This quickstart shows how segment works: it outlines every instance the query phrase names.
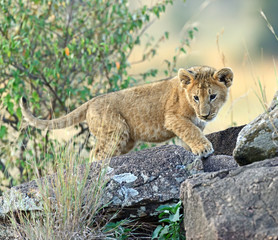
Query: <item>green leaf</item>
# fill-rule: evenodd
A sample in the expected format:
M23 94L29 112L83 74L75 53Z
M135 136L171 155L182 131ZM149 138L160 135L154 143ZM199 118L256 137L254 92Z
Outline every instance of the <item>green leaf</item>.
M171 222L170 218L163 218L165 219L160 219L159 222L163 222L166 223L164 222L169 223ZM172 216L171 214L170 217Z
M158 238L160 231L164 228L160 225L158 226L157 226L152 235L152 239Z
M184 48L180 48L181 52L184 52L182 53L186 54L186 50Z
M195 37L194 36L193 30L188 30L189 37L191 40Z
M7 133L7 127L2 125L0 128L0 139L4 139L3 138Z
M35 100L33 101L39 102L40 99L38 94L35 90L33 93L32 91L32 98Z
M168 234L169 233L169 229L170 227L171 226L168 225L164 226L160 233L160 236L163 236Z
M170 214L169 219L171 222L176 222L180 220L180 215L179 211L177 211L173 214L175 215L171 215Z
M163 205L159 206L156 210L156 211L160 211L169 210L173 207L170 205Z
M174 207L174 213L178 211L180 209L182 202L180 201L172 207Z
M158 217L161 218L166 215L169 215L170 213L170 211L169 210L165 210L161 213L160 213Z
M20 121L22 117L21 109L18 107L16 110L16 115L19 119Z
M14 109L14 104L12 102L8 102L7 104L7 108L10 114L13 114L14 112L13 107Z

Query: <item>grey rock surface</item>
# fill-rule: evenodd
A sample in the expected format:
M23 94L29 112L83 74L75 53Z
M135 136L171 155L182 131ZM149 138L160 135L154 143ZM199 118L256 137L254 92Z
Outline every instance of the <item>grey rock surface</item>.
M231 170L222 170L217 172L200 174L193 176L182 183L181 190L181 198L183 202L185 219L184 224L187 240L196 239L212 240L241 239L259 240L268 239L278 239L278 203L277 199L278 191L278 157L272 159L258 162Z
M153 216L157 207L164 203L173 203L178 201L179 197L179 188L181 183L191 175L190 171L187 169L187 165L192 163L196 157L192 153L179 146L171 145L166 145L168 146L157 147L112 158L110 162L111 171L110 172L111 178L106 187L106 194L104 195L103 202L105 204L109 203L108 212L113 214L120 209L122 209L116 217L120 219L125 218L141 218Z
M105 192L101 201L102 205L107 205L103 213L109 216L119 211L117 218L137 218L152 217L155 213L155 209L160 205L164 203L173 203L178 201L180 184L191 174L186 166L194 161L195 156L181 147L173 145L169 145L115 157L111 159L106 177L107 181ZM17 186L6 192L0 199L0 240L5 236L13 236L10 226L9 219L10 214L17 212L39 212L43 210L42 203L42 196L36 180ZM99 163L94 162L91 166L88 181L88 187L91 182L96 182L100 171ZM43 185L48 183L49 191L53 200L53 205L55 205L55 194L52 194L53 190L49 188L49 186L55 186L55 182L56 174L39 180ZM84 171L84 167L80 166L80 177Z
M203 168L204 172L213 172L225 169L231 169L236 168L239 166L232 156L224 155L218 155L214 156L214 155L202 160L203 164Z
M104 197L104 203L110 203L108 211L113 212L121 206L124 210L118 214L118 218L129 218L148 217L153 216L156 208L163 203L173 203L179 201L179 188L181 183L190 176L198 173L238 167L238 165L231 156L211 156L203 161L203 166L196 165L196 156L181 147L173 145L168 145L128 154L117 157L111 159L110 166L112 170L113 180L108 183L106 189L107 194ZM138 205L138 210L133 207Z
M212 144L214 148L214 152L213 155L226 155L231 156L233 155L233 151L236 145L237 139L239 133L245 125L241 126L235 127L231 127L222 131L216 132L206 135L206 136L208 139Z
M205 160L204 167L196 165L196 156L179 146L173 145L167 145L119 156L111 159L107 170L105 192L101 201L102 205L107 205L104 209L103 213L109 216L118 212L116 220L125 218L136 219L141 219L141 221L150 221L155 218L157 218L155 209L162 204L169 204L179 201L180 187L181 183L193 174L197 174L206 171L230 168L235 166L235 162L228 156L212 156ZM42 211L42 196L37 182L40 181L42 185L47 184L55 187L55 181L56 175L52 175L40 180L28 182L15 187L5 193L0 199L0 230L0 238L7 235L9 228L8 217L11 213L20 212L38 212ZM96 162L91 164L88 180L88 186L97 179L100 169L99 163ZM53 190L49 189L52 198L55 203L55 194L52 194ZM80 177L84 171L84 166L80 166Z
M277 91L272 102L270 107L268 111L260 115L254 120L243 128L239 134L238 137L235 149L233 154L235 159L240 165L244 165L249 164L253 162L259 161L277 156L278 156L278 91Z

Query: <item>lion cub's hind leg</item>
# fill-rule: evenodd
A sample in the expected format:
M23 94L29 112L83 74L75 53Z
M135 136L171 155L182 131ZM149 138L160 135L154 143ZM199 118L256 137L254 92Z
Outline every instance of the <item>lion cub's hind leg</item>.
M118 113L113 112L113 111L108 109L107 111L100 113L94 109L90 109L87 114L87 121L91 132L96 138L96 146L92 149L91 156L92 157L97 160L101 160L109 157L122 155L130 151L134 147L135 143L130 137L130 132L129 127L126 122L124 118Z

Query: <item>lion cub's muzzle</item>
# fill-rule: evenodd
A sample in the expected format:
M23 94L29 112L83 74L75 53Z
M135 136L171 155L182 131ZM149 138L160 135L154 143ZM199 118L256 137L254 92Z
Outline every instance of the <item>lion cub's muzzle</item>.
M212 113L210 111L207 115L203 114L198 115L198 119L199 118L202 120L206 121L210 121L214 119L216 115L216 113Z
M211 114L211 110L209 106L207 105L200 107L200 108L198 116L201 120L209 120Z
M203 120L208 120L210 116L210 113L206 115L202 115L198 117Z

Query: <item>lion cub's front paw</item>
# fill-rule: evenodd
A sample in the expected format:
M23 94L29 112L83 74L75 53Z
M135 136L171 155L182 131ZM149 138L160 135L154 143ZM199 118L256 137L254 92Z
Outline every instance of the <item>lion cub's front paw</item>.
M207 157L213 153L214 151L212 144L207 140L204 144L204 142L201 142L197 145L191 148L191 149L193 153L193 154L198 155L201 157Z

